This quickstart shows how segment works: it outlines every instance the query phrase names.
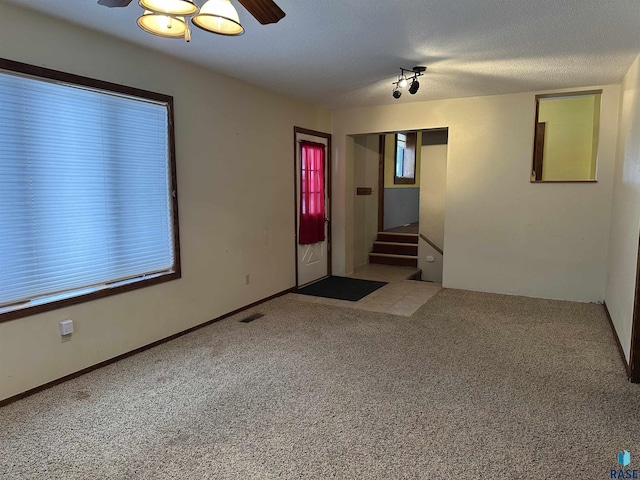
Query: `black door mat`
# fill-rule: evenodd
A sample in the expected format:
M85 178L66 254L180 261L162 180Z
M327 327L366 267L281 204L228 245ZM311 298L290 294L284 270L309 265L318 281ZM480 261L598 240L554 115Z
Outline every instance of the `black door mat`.
M358 301L376 290L387 284L387 282L381 282L335 276L332 276L297 290L295 293L306 295L352 301Z

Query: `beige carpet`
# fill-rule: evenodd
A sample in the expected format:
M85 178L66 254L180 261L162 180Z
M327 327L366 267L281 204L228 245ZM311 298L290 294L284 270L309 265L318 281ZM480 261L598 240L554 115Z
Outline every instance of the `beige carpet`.
M631 469L640 467L640 387L627 382L602 306L443 290L409 318L280 298L256 308L266 316L249 324L238 322L240 315L0 409L0 479L198 479L345 478L548 479L557 478L606 479L616 464L616 452L626 449L632 453Z

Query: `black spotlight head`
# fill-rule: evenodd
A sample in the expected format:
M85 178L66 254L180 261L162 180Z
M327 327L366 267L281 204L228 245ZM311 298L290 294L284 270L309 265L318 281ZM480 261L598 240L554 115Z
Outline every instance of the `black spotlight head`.
M395 99L399 99L401 97L402 93L399 89L395 89L393 92L393 96Z
M416 94L419 89L419 85L420 86L418 79L414 79L411 84L409 88L409 93L413 95L414 94Z

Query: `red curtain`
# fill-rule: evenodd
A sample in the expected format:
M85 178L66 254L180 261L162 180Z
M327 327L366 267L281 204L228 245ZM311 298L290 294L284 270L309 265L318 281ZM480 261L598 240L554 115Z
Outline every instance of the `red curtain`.
M325 187L324 183L325 161L325 145L302 141L301 146L300 220L298 244L311 244L325 241Z

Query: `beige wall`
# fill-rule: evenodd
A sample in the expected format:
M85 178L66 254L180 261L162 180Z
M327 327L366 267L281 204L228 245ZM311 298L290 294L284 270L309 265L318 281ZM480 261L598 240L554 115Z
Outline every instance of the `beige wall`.
M418 267L421 271L421 280L436 283L442 283L444 257L433 247L420 237L418 247ZM433 262L428 262L428 257L433 257Z
M445 202L446 192L447 144L443 145L429 145L421 147L421 162L422 166L421 177L420 204L420 233L424 234L440 248L444 249ZM422 271L422 280L441 283L443 272L443 256L422 239L419 243L418 256L418 266ZM435 262L427 262L427 255L434 257Z
M443 283L446 287L580 301L601 301L604 297L606 278L606 264L616 143L620 86L603 86L598 184L531 184L529 176L533 146L533 128L535 116L535 94L541 92L411 103L334 111L333 119L334 146L333 265L336 275L352 267L353 224L348 221L352 212L345 198L352 185L347 174L353 160L346 146L347 135L375 132L413 130L449 127L449 139L446 188L445 258Z
M626 75L622 85L622 102L620 121L619 141L614 180L614 189L608 264L608 278L605 300L626 356L629 361L636 277L636 268L638 253L638 240L640 221L640 57L638 57Z
M372 195L356 195L356 189L351 190L354 197L354 214L354 263L356 267L368 263L368 255L372 249L373 243L377 237L378 225L378 187L379 165L379 135L367 135L365 136L358 136L354 138L354 175L355 187L372 187Z
M0 400L209 320L268 296L294 286L293 139L294 125L328 132L331 128L331 113L133 45L0 2L0 56L10 59L154 91L174 96L181 246L183 279L172 282L0 324ZM57 322L68 318L74 319L76 329L71 342L61 343ZM250 285L244 286L246 273L250 275Z
M595 95L581 97L540 99L539 114L538 122L546 123L544 149L544 156L542 180L589 180L595 177L595 166L597 157L594 153L594 148L597 149L597 136L599 120L599 113L600 95Z
M423 233L441 248L444 248L444 236L445 214L447 154L448 145L430 145L421 147L422 166L420 200L420 232Z

